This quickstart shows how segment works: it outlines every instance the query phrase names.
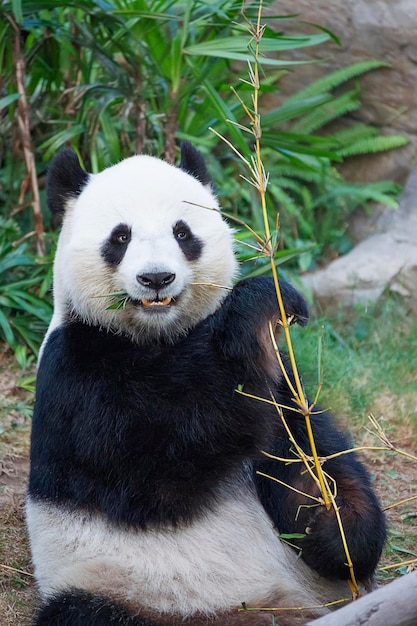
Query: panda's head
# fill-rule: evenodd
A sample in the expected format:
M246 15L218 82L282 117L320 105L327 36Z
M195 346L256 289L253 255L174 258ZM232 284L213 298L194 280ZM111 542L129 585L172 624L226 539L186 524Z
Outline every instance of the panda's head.
M237 270L233 249L233 233L222 218L202 156L187 142L181 148L181 163L179 168L153 157L143 155L130 157L98 174L88 174L80 166L76 155L71 149L63 149L51 164L48 175L48 204L53 212L63 214L63 223L57 249L54 272L54 292L55 308L53 325L57 326L70 316L75 316L90 324L127 334L137 340L163 337L171 340L186 332L217 309L227 294ZM119 301L119 308L114 308L114 301Z

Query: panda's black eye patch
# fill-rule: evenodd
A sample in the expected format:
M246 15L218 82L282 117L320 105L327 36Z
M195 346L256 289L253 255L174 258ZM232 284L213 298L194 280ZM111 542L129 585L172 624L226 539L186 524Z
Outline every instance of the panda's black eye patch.
M130 238L128 233L124 232L119 232L114 235L112 239L114 243L122 243L120 244L128 243Z
M195 261L200 257L203 248L203 244L201 240L193 234L189 226L183 220L177 222L173 228L173 234L186 258L189 261Z
M108 238L103 244L101 248L101 254L106 263L112 266L116 266L121 263L131 238L131 230L129 226L125 224L120 224L113 229Z

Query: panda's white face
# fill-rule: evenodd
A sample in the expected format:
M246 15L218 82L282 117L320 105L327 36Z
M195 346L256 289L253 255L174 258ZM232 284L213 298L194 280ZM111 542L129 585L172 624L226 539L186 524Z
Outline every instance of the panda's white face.
M73 311L86 321L128 334L137 340L163 336L172 339L183 333L216 310L226 295L236 273L236 262L233 254L232 231L221 218L216 200L209 188L187 173L160 160L149 156L134 156L96 175L91 175L79 195L68 199L56 256L54 286L55 308L55 327L68 311ZM118 309L108 309L117 298L125 303ZM118 297L109 294L121 293Z

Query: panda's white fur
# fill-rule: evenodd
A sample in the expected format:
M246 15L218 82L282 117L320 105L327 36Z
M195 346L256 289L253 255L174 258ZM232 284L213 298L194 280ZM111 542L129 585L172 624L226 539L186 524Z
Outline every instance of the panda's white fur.
M44 600L62 590L80 588L128 604L131 609L136 610L147 607L162 613L187 617L199 612L209 616L244 602L249 606L263 606L318 607L323 604L350 595L346 583L325 581L299 560L291 549L282 543L255 494L245 495L237 491L221 499L215 509L188 527L133 532L119 529L101 517L79 512L65 512L45 504L28 502L27 513L36 578Z
M177 376L176 363L193 383L201 372L208 379L214 403L224 404L216 395L216 374L205 370L205 350L211 350L211 325L198 331L198 323L220 310L237 274L232 230L223 220L212 188L182 170L149 156L134 156L85 180L73 190L61 191L61 181L56 182L58 200L65 210L54 266L54 315L42 348L39 385L32 440L32 467L27 509L27 521L37 583L44 603L71 589L87 591L128 607L136 615L191 617L195 614L212 617L217 613L235 611L242 601L249 606L314 607L304 615L289 611L281 618L286 626L295 626L328 610L318 605L349 595L345 581L332 582L321 577L281 541L255 485L251 453L234 451L223 478L207 478L207 507L200 506L193 482L184 482L184 489L190 489L190 503L173 523L153 516L152 506L148 511L150 521L136 522L134 516L112 521L113 505L107 503L77 508L75 495L67 496L65 467L79 480L78 463L91 463L84 476L88 489L102 478L93 476L97 462L110 456L115 464L105 479L112 483L112 471L117 472L119 446L124 446L127 473L136 459L122 431L112 425L124 416L117 413L124 400L117 369L113 393L121 399L103 397L112 407L103 426L100 415L101 404L87 426L74 413L80 405L90 421L85 396L99 389L101 373L81 341L73 354L83 354L88 364L75 370L78 397L71 397L71 373L67 379L65 357L72 368L78 368L67 340L75 318L79 334L99 343L98 359L106 341L134 363L129 390L135 386L136 353L144 355L145 363L153 349L173 359L172 377ZM277 305L264 284L246 287L253 316L248 326L245 321L245 308L237 304L230 333L243 334L233 339L233 346L216 353L223 385L233 401L235 382L225 384L235 365L244 372L248 358L254 381L262 364L249 352L241 358L245 332L248 339L264 342L256 327L265 308ZM195 409L184 403L184 423L178 420L178 450L199 445L207 415L198 415L202 425L193 422ZM118 223L130 226L130 242L116 264L103 259L103 246ZM242 414L242 428L250 439L262 441L262 429L270 427L262 403ZM198 253L188 258L173 235L177 222L185 222L199 243ZM158 397L150 401L143 397L143 407L137 416L140 436L154 440L154 426L146 422ZM157 290L142 284L138 276L162 273L175 277ZM240 408L234 416L221 411L227 437L233 425L236 442L240 437ZM305 315L305 302L287 285L287 300L296 314ZM124 308L108 309L116 291L128 295ZM183 361L182 351L190 343L195 347L198 363ZM152 373L155 389L165 389L158 369ZM206 450L210 455L211 435L217 437L214 424L208 426ZM267 618L248 615L247 625L260 626ZM268 379L270 366L265 365L266 388L276 384L276 373ZM88 452L90 427L100 446ZM163 425L171 419L171 409L162 403ZM137 392L140 404L144 393L159 393L145 386ZM183 470L173 466L173 478L181 483ZM60 467L60 444L64 455L75 454ZM158 452L151 452L150 457L158 473ZM326 421L322 436L333 436ZM144 456L148 453L146 442L138 441ZM167 503L171 487L168 464L167 491ZM222 438L213 444L213 450L223 446ZM76 430L86 428L81 441ZM175 384L170 397L175 405ZM195 469L199 471L200 458L195 459ZM200 407L197 389L194 405ZM169 441L163 453L170 454ZM50 467L57 477L48 477ZM85 624L76 619L67 624ZM106 516L99 507L112 511ZM93 370L92 379L83 372Z
M233 249L233 233L220 216L218 203L211 189L181 170L151 156L133 156L91 178L79 197L68 200L56 254L54 269L54 316L45 339L64 322L69 312L74 311L87 322L130 334L134 338L158 336L161 331L175 337L215 311L231 286L237 270ZM67 511L28 499L27 518L36 577L41 595L46 598L61 590L77 587L129 602L134 607L144 605L162 612L188 616L198 611L209 614L227 609L238 600L250 605L273 596L277 587L292 605L302 602L305 606L320 604L320 599L299 584L300 573L292 552L280 542L271 522L254 493L245 498L239 490L221 499L216 507L191 527L142 532L121 531L99 516ZM134 301L150 296L135 278L140 273L158 271L174 272L177 278L160 296L180 297L177 305L167 310L149 311L128 302L121 310L107 309L113 300L105 295L125 291ZM105 265L99 249L116 223L132 224L132 239L120 264L114 269ZM173 224L184 219L195 234L205 240L202 256L193 264L187 262L172 235ZM318 577L301 564L312 582Z
M75 311L87 321L131 334L134 338L145 334L150 337L163 333L176 337L217 309L236 275L237 267L232 245L233 233L221 217L217 200L209 185L204 186L197 179L176 167L151 156L139 155L128 158L98 174L91 175L88 184L79 196L68 201L56 254L54 269L54 314L45 341L53 330L59 326L69 309ZM177 304L157 313L136 306L128 301L122 310L108 310L113 300L107 295L124 291L134 300L150 297L149 290L140 285L136 279L137 274L149 272L174 272L177 279L160 293L161 298L170 296L177 299ZM115 271L104 264L100 252L100 247L118 222L132 224L132 239L121 263ZM172 235L172 229L179 218L186 221L195 235L205 240L201 257L194 264L187 263ZM91 208L96 206L100 213L98 220L96 211Z

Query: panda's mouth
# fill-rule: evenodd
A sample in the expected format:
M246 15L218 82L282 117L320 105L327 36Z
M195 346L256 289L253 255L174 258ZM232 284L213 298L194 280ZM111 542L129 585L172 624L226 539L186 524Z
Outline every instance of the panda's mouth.
M151 307L151 308L155 307L160 308L169 307L173 302L173 298L169 296L168 297L161 299L158 298L153 300L141 299L140 303L143 307L147 308Z
M139 300L132 299L131 301L135 306L147 309L148 311L153 310L160 310L169 308L175 304L175 298L170 296L163 298L147 299L143 298Z

